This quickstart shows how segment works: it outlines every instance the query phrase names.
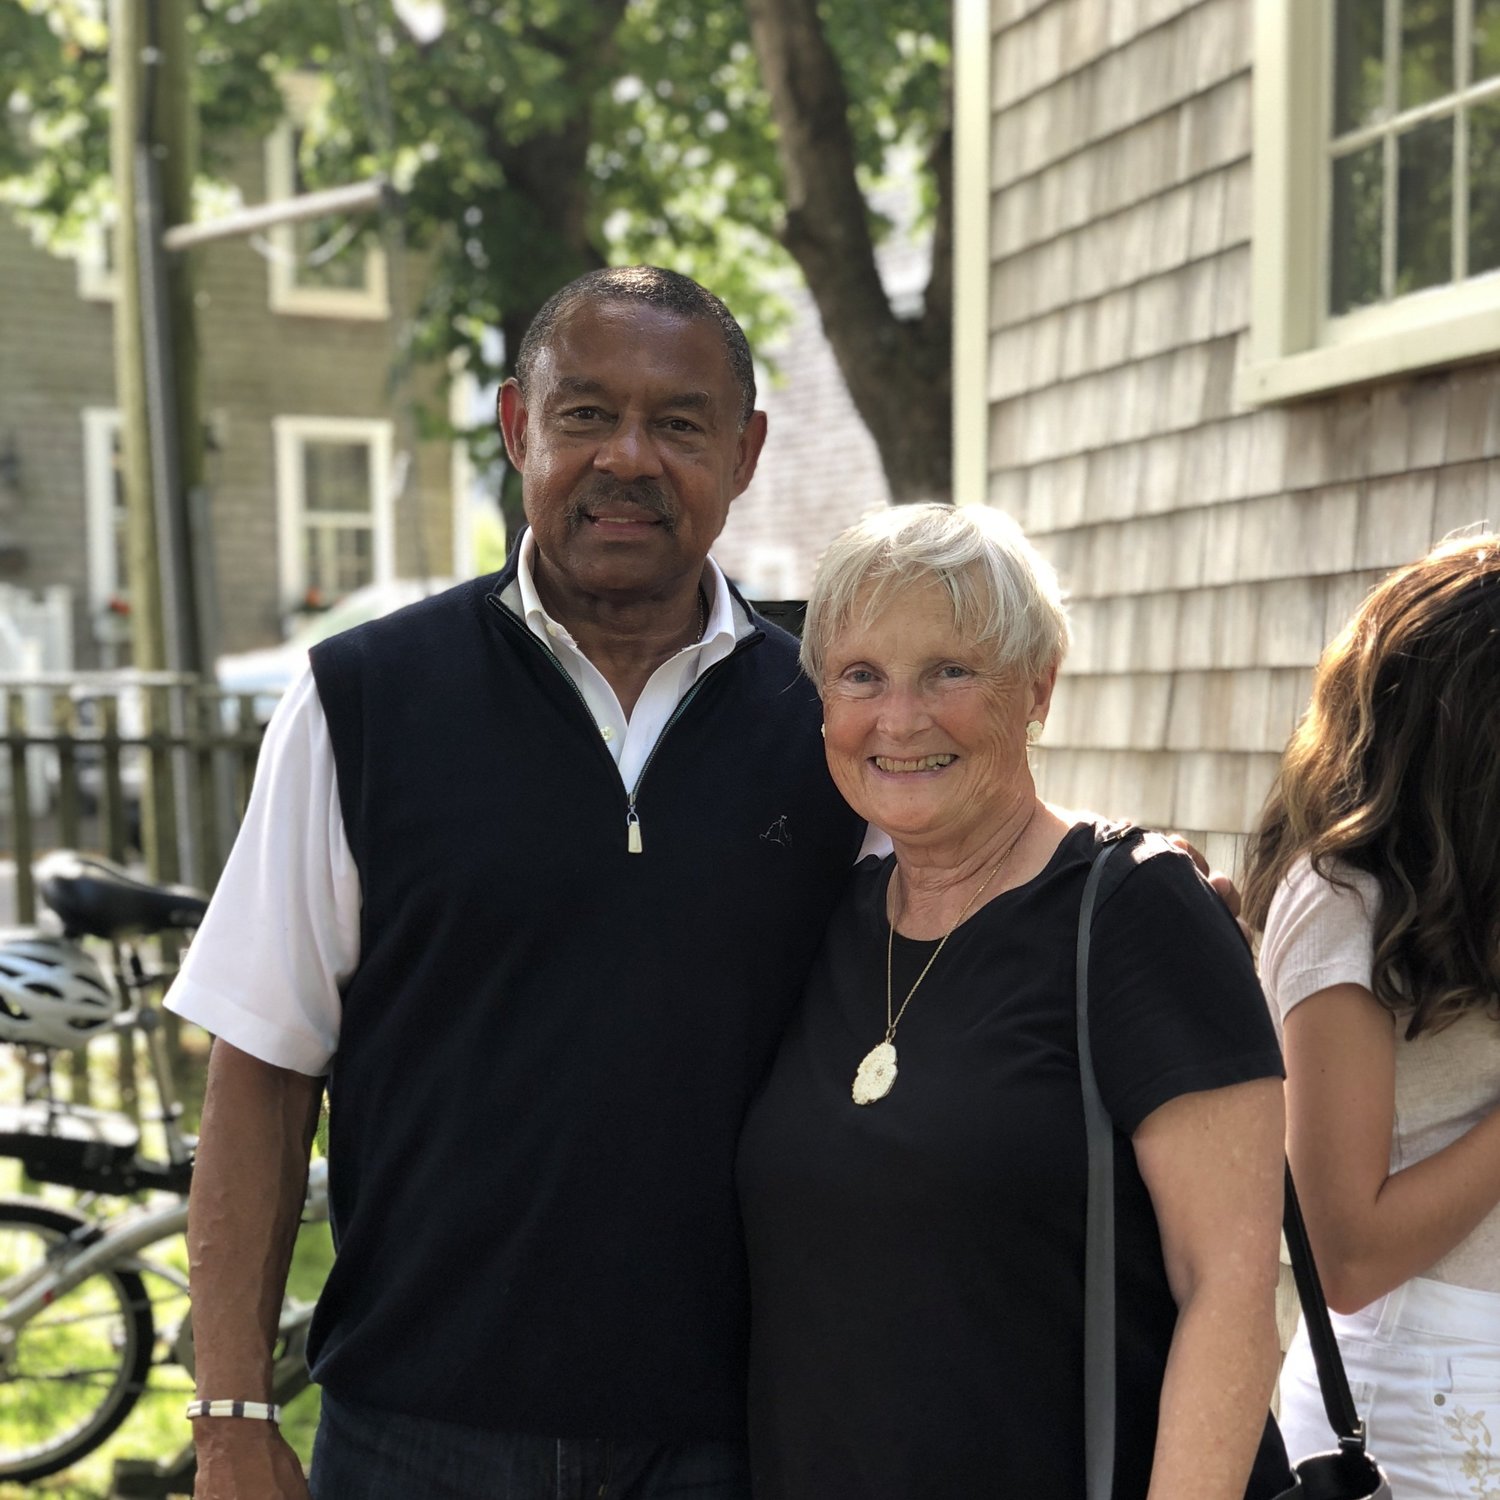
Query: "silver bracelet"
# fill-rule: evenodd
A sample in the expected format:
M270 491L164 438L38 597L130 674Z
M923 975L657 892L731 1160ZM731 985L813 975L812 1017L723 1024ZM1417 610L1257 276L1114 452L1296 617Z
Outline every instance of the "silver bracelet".
M212 1417L254 1418L278 1424L281 1418L281 1409L279 1405L253 1401L225 1400L193 1400L188 1403L185 1414L188 1419Z

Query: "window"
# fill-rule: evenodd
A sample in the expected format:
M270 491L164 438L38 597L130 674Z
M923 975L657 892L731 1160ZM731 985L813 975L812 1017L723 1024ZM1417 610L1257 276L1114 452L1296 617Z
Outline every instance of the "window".
M347 418L279 417L273 420L278 491L280 588L287 609L328 606L361 585L394 578L394 536L391 492L392 426L386 421Z
M1257 6L1255 170L1255 285L1251 358L1239 392L1248 400L1270 400L1500 351L1500 0L1272 0Z
M280 225L269 231L270 306L274 312L352 319L383 319L390 315L385 258L381 250L369 243L366 219L357 216L318 219ZM266 194L269 202L308 191L298 164L303 131L288 120L273 130L266 144Z
M118 410L107 408L86 408L82 414L84 434L84 489L86 504L86 535L89 606L96 639L117 646L128 638L128 580L126 504L121 466L121 424Z
M115 251L116 228L113 222L97 221L86 229L76 259L79 295L88 301L112 301L118 296L119 272Z

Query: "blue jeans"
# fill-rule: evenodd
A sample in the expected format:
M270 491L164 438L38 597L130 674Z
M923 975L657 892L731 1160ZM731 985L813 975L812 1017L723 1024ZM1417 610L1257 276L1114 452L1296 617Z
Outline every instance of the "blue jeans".
M600 1439L573 1440L476 1429L431 1419L381 1411L335 1398L325 1391L311 1468L310 1487L314 1500L543 1500L749 1500L749 1465L743 1445L713 1441L674 1447L647 1442Z

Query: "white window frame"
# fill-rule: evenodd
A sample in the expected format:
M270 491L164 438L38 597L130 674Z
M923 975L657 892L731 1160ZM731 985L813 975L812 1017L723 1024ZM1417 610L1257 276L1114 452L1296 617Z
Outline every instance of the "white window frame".
M1254 73L1254 211L1250 356L1238 375L1237 396L1247 404L1266 403L1488 356L1500 351L1500 272L1491 272L1459 283L1412 293L1387 303L1331 318L1326 311L1329 254L1326 207L1331 189L1327 149L1331 115L1332 0L1257 0Z
M455 578L466 579L475 575L475 519L474 504L477 481L467 439L459 435L450 444L449 478L452 527L452 571ZM460 351L453 351L448 359L449 379L448 397L449 421L454 432L462 435L469 427L479 403L479 385Z
M118 298L120 282L118 269L108 266L107 238L114 227L101 220L86 226L76 260L78 295L86 301L113 302Z
M390 310L386 256L378 246L370 245L363 250L364 276L361 288L330 288L299 285L296 276L298 254L294 224L281 224L268 231L269 306L273 312L286 315L373 321L388 319ZM294 151L295 133L293 119L285 119L272 130L265 144L266 197L268 202L292 197L296 190ZM289 105L300 96L289 93Z
M118 408L89 407L82 410L88 592L91 617L97 626L105 619L111 599L127 597L127 580L117 577L115 541L115 474L113 460L114 441L122 426Z
M953 242L954 307L952 371L953 411L953 487L955 504L985 504L988 498L990 413L988 368L991 331L992 217L994 194L990 176L990 148L994 128L991 72L995 30L989 0L954 0L954 119L953 168L955 180Z
M307 523L304 451L309 440L365 444L370 448L371 502L369 523L372 534L373 582L388 582L396 577L394 510L392 483L393 425L389 420L308 416L276 416L272 422L275 451L278 517L278 572L283 611L299 609L305 601L309 583L304 561L303 530Z

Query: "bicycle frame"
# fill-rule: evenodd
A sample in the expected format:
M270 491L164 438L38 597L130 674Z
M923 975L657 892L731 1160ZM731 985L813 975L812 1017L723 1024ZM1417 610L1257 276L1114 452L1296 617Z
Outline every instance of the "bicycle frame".
M178 1272L138 1257L140 1251L186 1231L188 1210L186 1198L156 1208L146 1207L89 1227L86 1240L76 1236L64 1242L43 1263L9 1283L0 1285L0 1329L19 1326L93 1274L111 1269L144 1270L161 1275L186 1290L185 1281ZM311 1164L302 1222L319 1222L328 1218L327 1163L321 1158Z

